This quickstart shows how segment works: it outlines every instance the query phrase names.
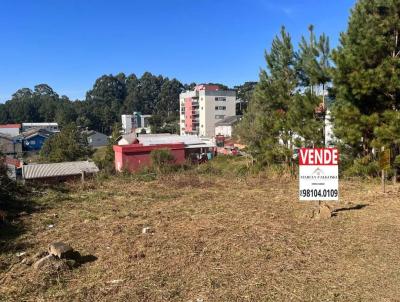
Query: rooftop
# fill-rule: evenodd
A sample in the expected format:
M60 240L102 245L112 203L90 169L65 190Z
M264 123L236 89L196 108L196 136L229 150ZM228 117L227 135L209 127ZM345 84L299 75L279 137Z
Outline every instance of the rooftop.
M89 173L97 173L99 170L95 163L87 161L78 161L76 162L68 162L45 164L35 164L25 165L22 167L23 175L23 179L33 179L54 177L63 176L69 176L80 175L84 172Z
M2 124L1 126L0 124L0 128L17 128L17 129L21 128L21 124Z
M49 122L51 123L22 123L23 128L24 127L28 127L43 126L58 126L58 123L54 122Z
M203 90L212 91L216 91L221 90L219 86L217 85L213 85L201 84L196 86L195 86L194 90L197 91Z
M117 139L118 145L127 145L132 144L137 140L136 133L132 132L132 133L122 135Z
M30 129L26 131L21 133L19 136L20 137L22 137L26 139L30 138L34 136L39 135L46 137L48 137L54 134L54 132L51 132L47 130L43 129Z
M96 134L97 133L105 135L105 134L102 133L94 130L86 130L82 131L82 133L88 135L86 136L91 136Z
M231 126L238 122L243 117L240 115L238 116L228 116L226 117L222 120L216 123L215 126Z
M8 165L15 166L17 168L21 168L23 163L19 160L8 156L6 156L4 160L4 162Z
M0 137L4 139L6 139L12 141L13 140L12 136L8 134L0 133Z
M212 143L205 141L194 135L184 136L170 134L166 134L162 135L161 134L153 135L143 135L138 137L138 142L144 146L148 146L164 144L170 144L183 143L187 147L211 147L215 146Z

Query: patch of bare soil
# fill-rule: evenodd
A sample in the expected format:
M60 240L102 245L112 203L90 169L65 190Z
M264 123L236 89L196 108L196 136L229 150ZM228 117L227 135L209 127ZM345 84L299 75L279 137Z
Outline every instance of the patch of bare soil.
M340 203L329 203L333 210L331 219L314 219L316 203L298 201L296 181L281 179L253 178L234 178L184 173L149 182L134 181L122 178L114 178L108 181L70 185L69 192L48 192L35 201L43 205L42 210L22 217L26 231L15 240L15 250L0 253L0 301L9 301L398 301L400 297L400 200L397 186L389 186L390 193L383 194L376 182L341 181ZM84 255L90 255L96 259L72 269L45 271L33 269L29 259L52 243L58 241L65 242Z

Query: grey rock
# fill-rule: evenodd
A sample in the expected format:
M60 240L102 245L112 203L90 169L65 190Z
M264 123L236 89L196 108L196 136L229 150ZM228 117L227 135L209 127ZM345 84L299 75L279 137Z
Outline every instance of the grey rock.
M318 219L328 219L332 217L332 211L330 207L326 205L321 205L319 209Z
M55 259L53 255L48 255L40 259L33 264L33 267L37 270L41 269L42 268L46 265L49 264Z
M68 245L62 242L56 242L49 245L49 254L53 255L59 258L60 259L64 259L62 258L68 259L71 257L73 257L74 251L71 246Z

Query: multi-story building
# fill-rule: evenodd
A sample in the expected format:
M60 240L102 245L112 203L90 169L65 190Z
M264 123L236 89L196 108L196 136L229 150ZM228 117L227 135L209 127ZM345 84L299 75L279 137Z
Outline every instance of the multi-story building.
M149 133L151 132L150 127L149 120L151 116L152 115L144 115L139 112L134 112L133 115L122 115L121 118L122 124L122 128L124 132L124 134L128 134L132 132L139 133Z
M215 134L215 124L228 116L236 116L236 92L234 91L220 90L218 85L197 85L193 91L187 91L180 94L180 131L181 135L198 135L204 137L213 137Z

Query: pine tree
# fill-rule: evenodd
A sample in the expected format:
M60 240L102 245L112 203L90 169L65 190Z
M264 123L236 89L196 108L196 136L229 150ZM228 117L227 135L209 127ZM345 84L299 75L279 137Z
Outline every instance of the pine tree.
M400 106L400 43L399 39L400 25L400 6L398 1L392 0L373 1L369 0L359 0L352 12L349 22L347 31L341 35L340 45L333 54L333 58L336 65L334 72L334 92L336 99L333 112L334 118L334 128L335 134L343 144L351 147L355 155L367 155L371 153L373 147L378 141L383 142L376 137L383 133L379 130L385 122L386 111L397 111Z
M88 158L92 153L92 149L88 145L87 139L77 128L75 124L70 124L63 128L61 132L52 136L47 140L45 142L40 152L40 157L42 161L47 162L58 162L69 161L84 160Z
M295 52L288 33L282 28L280 36L273 40L271 51L265 55L268 70L261 70L260 79L256 87L248 108L239 126L236 130L236 134L247 144L251 153L261 164L282 162L290 163L294 147L306 146L311 147L323 145L323 120L318 109L322 99L316 93L316 87L326 84L329 79L329 41L325 35L321 36L317 42L312 27L310 27L310 40L302 39L299 53Z
M274 162L287 161L290 155L289 148L292 134L287 122L287 113L294 96L297 85L297 79L295 67L295 54L290 35L286 31L283 26L279 35L273 40L270 53L265 52L265 57L267 65L267 70L260 71L260 80L256 87L247 111L238 129L238 134L248 145L250 151L253 155L261 164Z

